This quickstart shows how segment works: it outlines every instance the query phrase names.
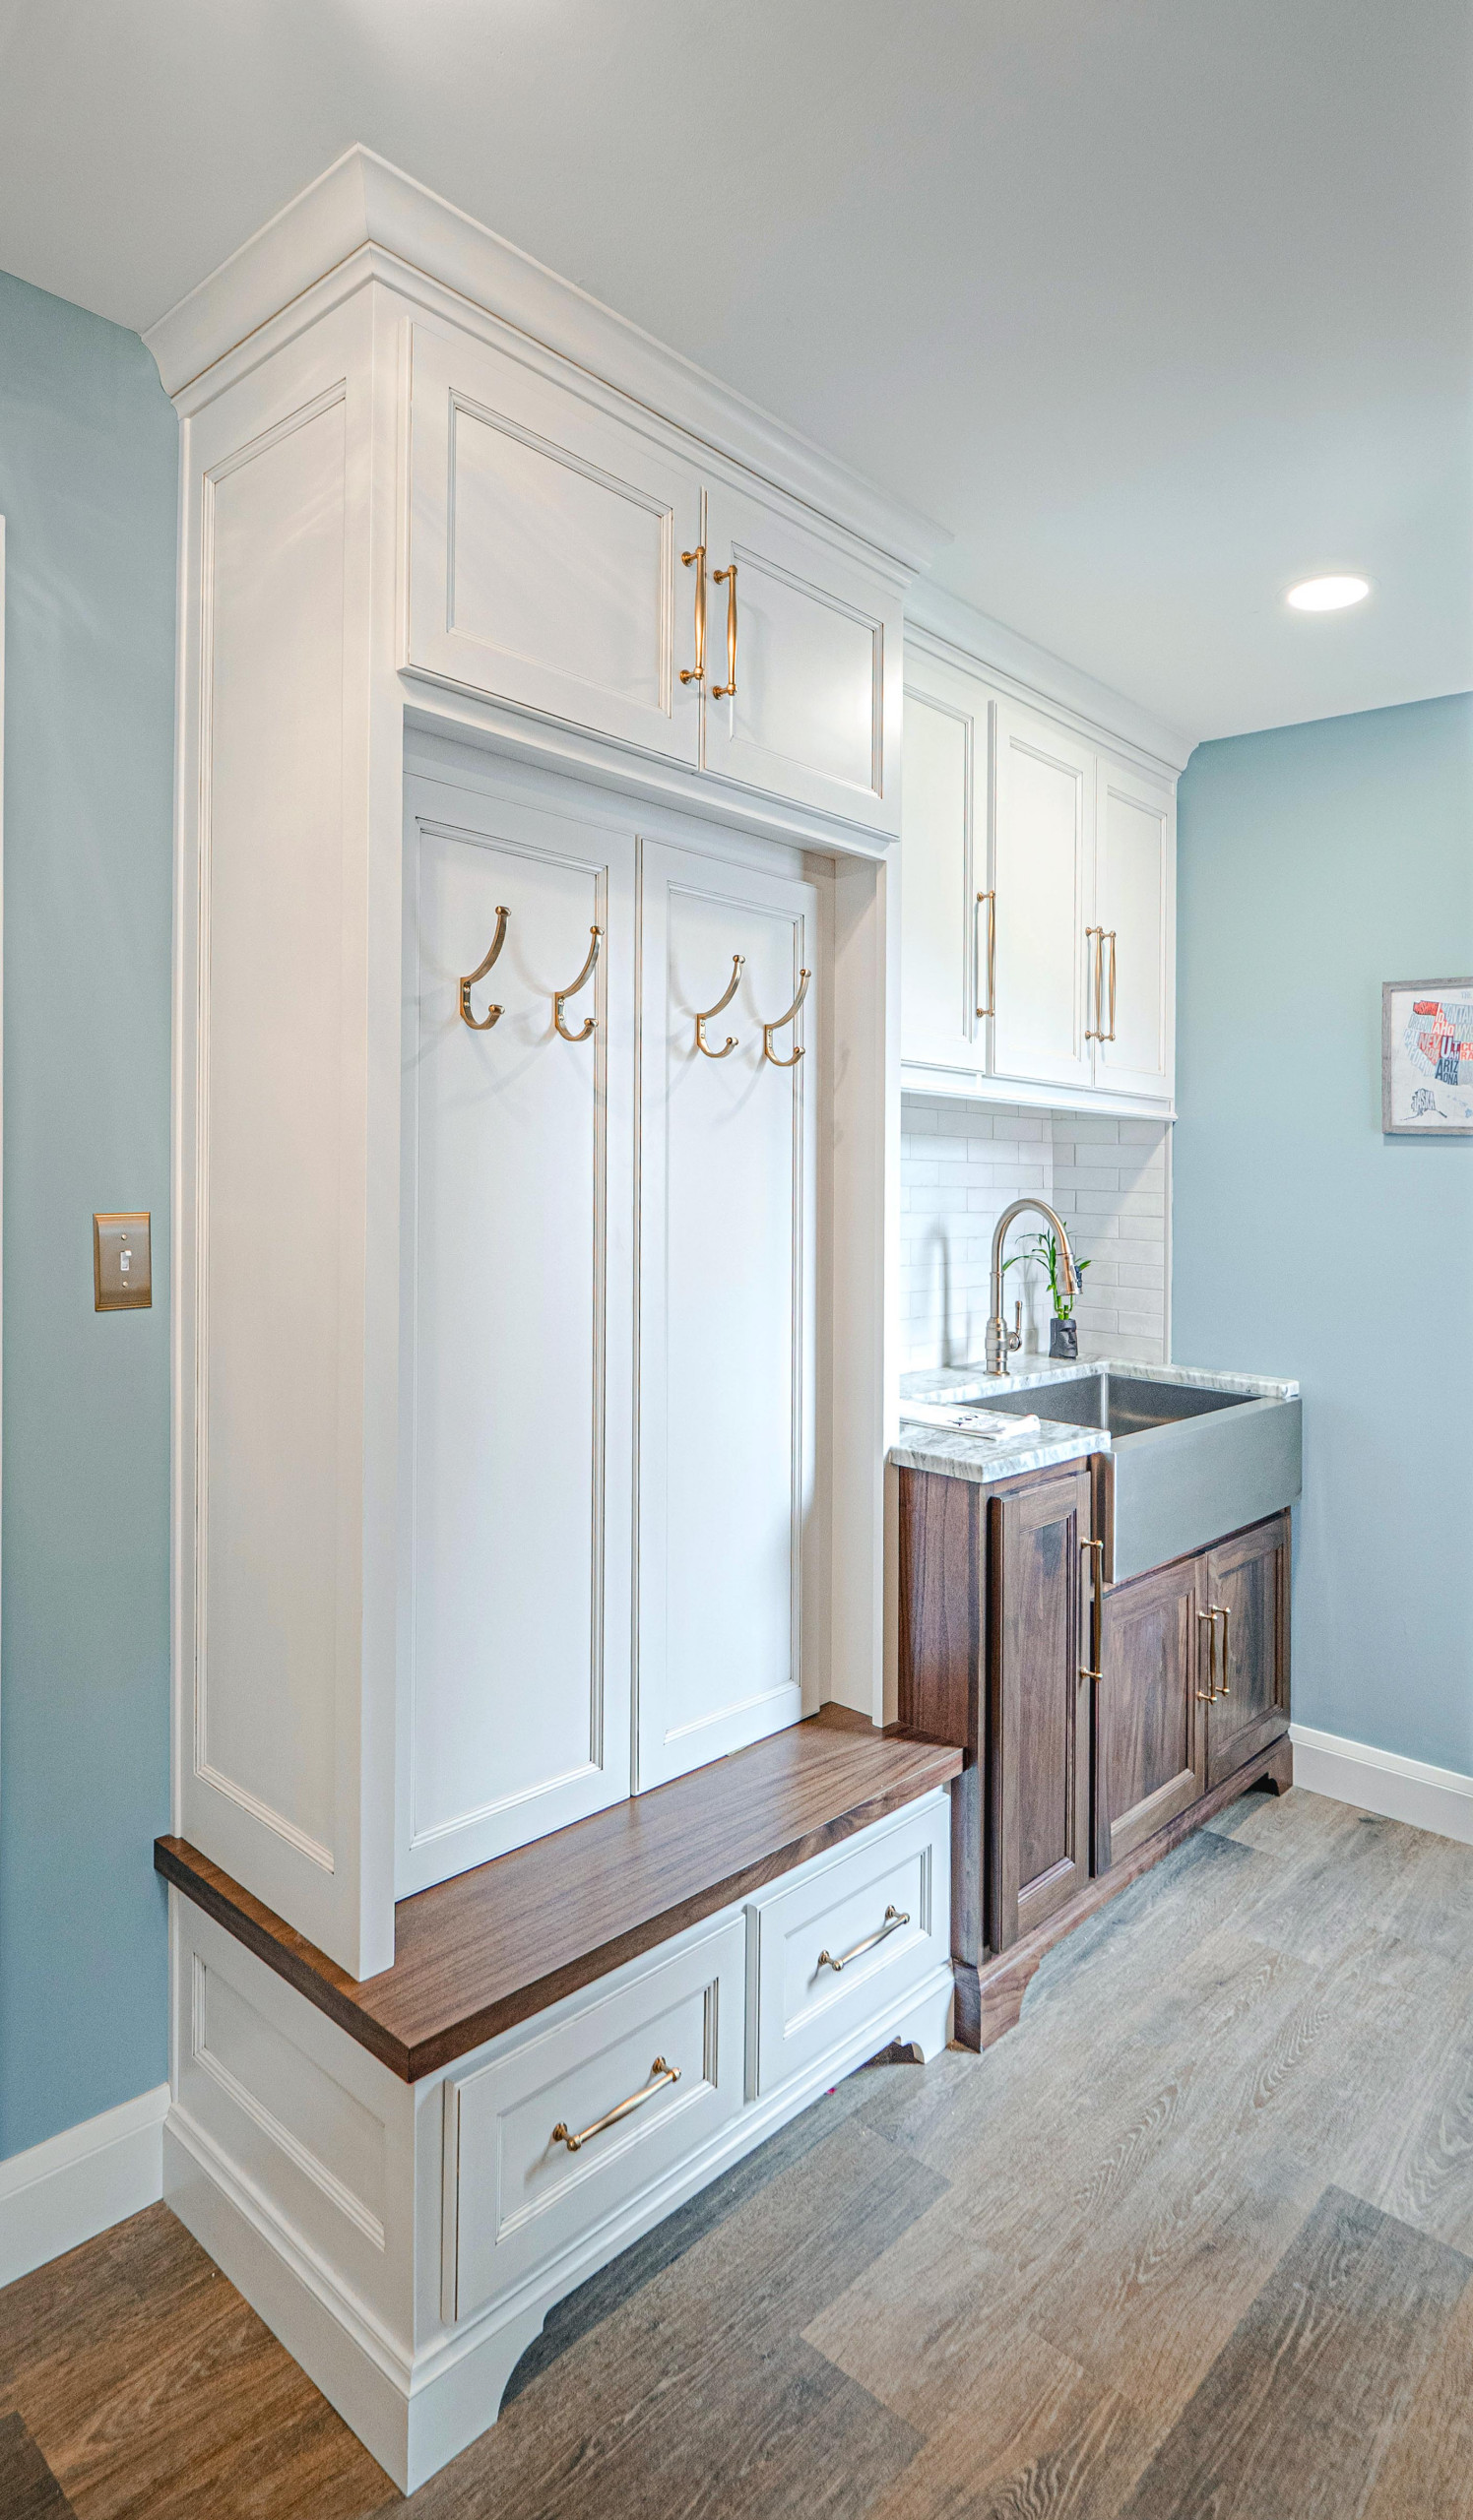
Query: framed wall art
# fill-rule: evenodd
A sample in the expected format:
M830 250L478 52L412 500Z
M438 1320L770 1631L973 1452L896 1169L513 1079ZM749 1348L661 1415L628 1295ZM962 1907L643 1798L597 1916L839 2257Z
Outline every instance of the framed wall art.
M1387 982L1382 987L1382 1132L1404 1135L1473 1136L1473 978Z

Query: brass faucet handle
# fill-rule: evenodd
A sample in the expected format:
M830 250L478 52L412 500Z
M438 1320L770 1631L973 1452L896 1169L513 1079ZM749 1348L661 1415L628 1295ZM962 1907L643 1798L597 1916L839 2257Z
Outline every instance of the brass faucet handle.
M1008 1334L1007 1345L1009 1352L1021 1350L1023 1343L1022 1324L1023 1302L1019 1297L1015 1302L1015 1322L1013 1330Z

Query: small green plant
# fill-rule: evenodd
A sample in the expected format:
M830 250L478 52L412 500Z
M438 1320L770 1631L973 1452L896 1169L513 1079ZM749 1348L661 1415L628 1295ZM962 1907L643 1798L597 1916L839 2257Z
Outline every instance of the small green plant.
M1004 1272L1017 1263L1036 1263L1046 1271L1055 1314L1059 1321L1068 1321L1072 1315L1074 1298L1064 1290L1061 1252L1056 1235L1050 1230L1040 1230L1032 1240L1003 1263ZM1074 1256L1075 1281L1080 1281L1090 1262L1079 1258Z

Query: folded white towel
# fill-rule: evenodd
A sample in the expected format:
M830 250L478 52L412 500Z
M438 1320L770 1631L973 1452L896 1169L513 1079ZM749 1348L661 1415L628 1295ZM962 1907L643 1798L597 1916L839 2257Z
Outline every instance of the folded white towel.
M900 1420L1001 1442L1041 1432L1041 1421L1037 1415L1018 1416L964 1404L947 1404L901 1401Z

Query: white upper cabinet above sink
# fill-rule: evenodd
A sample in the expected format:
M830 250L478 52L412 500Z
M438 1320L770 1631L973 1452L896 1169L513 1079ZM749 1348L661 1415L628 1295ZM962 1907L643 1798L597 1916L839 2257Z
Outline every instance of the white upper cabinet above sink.
M1059 706L1031 706L1010 679L908 636L905 670L906 786L901 864L901 1081L908 1090L1079 1109L1170 1113L1174 1087L1175 787L1173 768L1128 760Z
M1099 1082L1113 1092L1170 1100L1173 1078L1175 807L1173 795L1114 760L1101 759L1097 810L1097 899L1099 989L1105 1004L1095 1018L1100 1034L1096 1062Z
M925 670L908 671L904 718L905 794L902 871L902 1055L963 1079L981 1069L991 928L985 883L991 748L991 703L987 694L945 664L928 663Z
M1087 997L1088 931L1093 922L1096 760L1090 747L1042 716L1004 700L995 707L995 771L991 891L995 935L991 1074L1078 1089L1092 1083L1092 1054Z

